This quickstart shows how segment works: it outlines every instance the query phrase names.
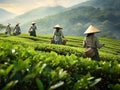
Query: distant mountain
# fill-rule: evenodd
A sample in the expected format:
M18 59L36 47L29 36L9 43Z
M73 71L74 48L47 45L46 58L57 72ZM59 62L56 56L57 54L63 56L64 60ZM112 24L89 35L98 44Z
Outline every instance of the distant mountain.
M111 8L115 9L120 10L120 0L88 0L88 1L81 3L77 5L70 7L72 8L76 8L82 6L91 6L97 8Z
M15 16L16 15L12 13L1 8L0 9L0 23L1 23Z
M53 26L57 24L59 24L64 27L63 32L66 35L83 35L84 31L88 28L88 26L92 24L103 32L99 33L100 36L113 38L118 39L120 39L119 32L120 34L120 11L119 13L120 0L91 0L84 3L80 4L73 6L75 7L69 7L71 8L67 10L58 14L49 16L41 19L36 20L38 28L38 29L37 33L42 34L48 34L53 33ZM23 25L23 27L26 31L28 29L28 25L30 25L30 22Z
M8 21L13 23L16 22L24 23L36 20L37 19L38 19L48 16L61 12L64 10L64 7L60 6L55 6L53 7L40 7L29 11L24 13L24 14L18 16L11 20Z

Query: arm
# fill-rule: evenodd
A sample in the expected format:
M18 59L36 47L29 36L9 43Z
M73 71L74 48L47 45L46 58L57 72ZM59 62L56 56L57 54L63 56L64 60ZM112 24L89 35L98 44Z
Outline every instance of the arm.
M36 31L37 27L37 26L34 26Z
M64 37L63 32L61 30L61 35L63 39Z
M104 44L100 44L98 38L96 36L96 44L97 48L100 48L104 46Z
M16 27L16 25L13 30L13 33L15 31Z
M29 28L28 33L32 32L31 31L31 28Z
M55 36L56 35L53 35L53 40Z
M20 27L20 31L21 33L21 29Z
M55 30L53 33L53 39L54 39L56 32Z

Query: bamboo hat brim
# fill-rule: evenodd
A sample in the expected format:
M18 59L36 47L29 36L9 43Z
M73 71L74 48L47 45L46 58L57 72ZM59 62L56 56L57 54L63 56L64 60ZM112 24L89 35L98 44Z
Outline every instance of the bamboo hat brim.
M36 22L32 22L32 24L36 24Z
M90 25L86 31L85 30L84 34L97 33L101 31L95 27L91 25Z
M11 25L9 22L7 25Z
M56 25L52 28L57 29L55 28L63 29L59 24Z

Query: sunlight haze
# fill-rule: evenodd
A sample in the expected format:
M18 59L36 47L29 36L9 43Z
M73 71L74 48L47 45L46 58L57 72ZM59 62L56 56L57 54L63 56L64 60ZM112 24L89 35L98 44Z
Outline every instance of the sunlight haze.
M55 6L60 5L64 7L69 7L82 2L89 1L87 0L73 0L75 1L71 0L0 0L0 8L2 8L13 13L17 14L21 14L25 12L38 7L49 6Z

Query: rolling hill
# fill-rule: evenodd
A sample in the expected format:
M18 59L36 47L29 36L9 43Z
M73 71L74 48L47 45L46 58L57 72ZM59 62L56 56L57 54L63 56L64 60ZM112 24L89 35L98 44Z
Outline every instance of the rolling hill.
M29 11L24 13L25 14L19 15L16 17L12 19L11 19L7 21L13 23L20 22L22 24L28 22L34 21L34 20L42 18L48 16L53 15L57 13L62 12L64 9L64 7L60 6L56 6L52 7L48 6L49 7L40 7Z
M0 23L1 23L9 19L14 17L16 15L12 13L1 8L0 9Z
M103 32L99 34L100 36L113 38L118 39L120 39L119 32L120 34L120 29L119 31L120 25L120 12L118 12L119 6L120 1L119 0L115 0L111 8L111 3L113 3L113 0L105 0L107 1L99 0L90 0L85 3L76 5L76 6L68 8L69 9L65 11L55 15L44 17L46 18L38 19L36 20L38 27L38 33L45 34L52 33L53 28L52 27L57 24L61 24L62 25L64 29L63 31L65 35L83 35L83 32L87 29L90 24L92 24L98 28ZM29 27L27 25L31 24L30 23L26 23L23 27L25 30ZM99 5L99 7L95 7ZM107 7L106 5L107 3Z
M88 1L81 3L77 5L70 7L72 8L76 8L80 6L92 6L98 8L111 8L118 9L119 11L120 7L120 1L118 0L88 0Z

